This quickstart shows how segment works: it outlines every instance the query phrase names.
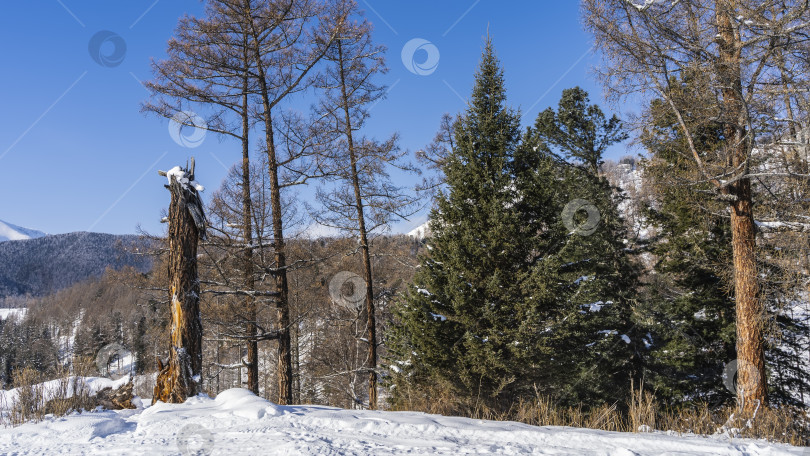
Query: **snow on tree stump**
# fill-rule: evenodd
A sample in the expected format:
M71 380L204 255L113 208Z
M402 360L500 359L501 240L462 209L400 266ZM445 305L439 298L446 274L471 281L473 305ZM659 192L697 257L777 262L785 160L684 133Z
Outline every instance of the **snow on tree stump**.
M202 365L202 328L199 306L200 287L197 266L197 251L198 241L205 238L205 219L202 203L198 193L204 189L194 179L194 157L185 170L178 166L166 172L158 171L170 181L166 186L172 194L168 217L169 264L168 269L170 302L172 319L171 334L171 347L168 360L165 365L158 359L159 371L154 391L152 402L181 403L200 392Z

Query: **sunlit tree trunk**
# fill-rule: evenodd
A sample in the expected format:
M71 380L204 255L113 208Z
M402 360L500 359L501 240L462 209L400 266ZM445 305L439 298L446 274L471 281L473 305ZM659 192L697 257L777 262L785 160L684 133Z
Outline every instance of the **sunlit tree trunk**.
M732 244L737 326L737 394L744 412L750 413L766 402L766 381L762 329L764 310L758 290L756 259L756 229L753 216L752 192L750 178L744 177L728 187L727 192L732 196L731 211ZM722 89L722 101L726 115L725 137L726 147L730 148L731 165L733 169L748 169L751 146L747 134L746 121L747 115L742 97L742 82L740 54L741 46L739 32L735 30L732 20L738 8L737 0L717 0L717 15L720 58L718 72Z
M202 209L202 204L195 188L189 184L180 182L172 175L168 187L171 193L168 221L169 260L168 269L171 316L171 346L169 352L169 360L165 366L159 361L159 372L153 396L153 404L157 401L172 403L180 403L201 391L202 355L202 329L199 304L200 287L197 270L197 247L199 239L205 236L205 221ZM188 169L184 171L189 183L194 180L194 164L193 159Z

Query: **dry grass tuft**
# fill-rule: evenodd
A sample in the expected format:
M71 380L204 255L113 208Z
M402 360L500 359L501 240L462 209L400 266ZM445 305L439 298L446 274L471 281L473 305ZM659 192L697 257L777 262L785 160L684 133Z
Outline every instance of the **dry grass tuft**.
M620 409L619 404L604 404L588 407L583 404L573 407L560 407L550 398L535 392L535 398L519 400L506 410L498 411L488 408L477 401L461 399L442 387L428 393L411 393L406 401L395 406L393 410L409 410L435 414L504 421L515 421L538 426L563 426L625 432L645 432L662 431L682 434L715 435L724 433L735 438L763 439L799 446L810 446L810 420L805 410L788 407L773 407L760 409L754 418L744 420L735 416L736 407L728 406L713 409L706 404L693 404L677 408L660 408L652 393L641 388L633 390L628 405Z
M77 411L90 410L96 407L95 398L91 396L89 390L82 380L89 372L90 367L80 362L75 364L73 373L67 368L63 368L56 373L58 380L45 383L48 379L35 369L29 368L16 369L13 373L13 383L17 391L16 398L9 403L0 403L0 425L6 426L17 426L30 422L39 422L49 416L64 416Z

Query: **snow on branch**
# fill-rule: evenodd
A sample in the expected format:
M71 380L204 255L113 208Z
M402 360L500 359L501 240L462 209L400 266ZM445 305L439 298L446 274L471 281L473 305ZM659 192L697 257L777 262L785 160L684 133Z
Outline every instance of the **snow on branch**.
M637 0L626 0L629 4L635 8L640 12L643 12L659 0L644 0L643 4L636 3ZM672 0L671 7L677 5L681 0Z
M788 231L803 232L810 231L810 224L797 222L775 221L755 221L756 226L763 231Z

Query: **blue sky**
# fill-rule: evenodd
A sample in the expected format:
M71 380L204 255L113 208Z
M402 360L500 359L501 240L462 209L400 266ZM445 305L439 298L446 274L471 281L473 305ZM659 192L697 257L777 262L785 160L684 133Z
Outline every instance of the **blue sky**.
M150 58L163 58L166 44L181 14L200 15L204 6L197 0L133 0L127 1L33 0L0 4L0 38L3 70L0 74L0 208L0 220L51 233L82 231L134 233L138 224L151 233L161 233L160 210L168 205L168 194L157 172L184 163L191 154L197 158L197 179L213 191L240 154L238 145L207 135L199 148L183 148L171 139L167 120L141 114L138 106L149 95L138 81L151 79ZM488 29L505 70L509 102L522 111L524 125L530 125L541 110L556 105L562 89L579 85L590 92L592 101L603 104L601 88L591 73L598 60L591 50L591 39L580 26L578 1L507 2L492 0L416 1L358 0L375 27L375 41L388 47L387 60L390 71L378 81L389 86L388 97L373 108L366 134L382 138L399 131L402 147L412 152L431 142L443 112L456 113L464 109ZM127 47L118 66L105 66L94 61L88 49L92 37L104 29L118 35ZM438 50L438 64L432 72L414 73L402 63L402 47L415 38L428 41ZM424 213L394 226L394 231L405 231L425 220ZM427 58L428 45L414 55L417 66ZM624 147L615 147L608 158L624 155ZM399 182L411 186L420 179L415 177ZM113 45L107 42L101 54L110 53Z

